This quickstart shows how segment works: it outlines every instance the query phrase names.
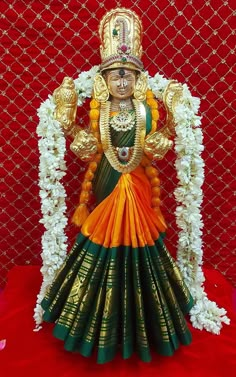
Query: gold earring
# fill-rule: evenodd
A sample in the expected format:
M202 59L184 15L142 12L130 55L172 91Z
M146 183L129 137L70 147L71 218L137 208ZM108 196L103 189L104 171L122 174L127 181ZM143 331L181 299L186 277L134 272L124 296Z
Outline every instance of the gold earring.
M109 91L106 83L102 75L101 74L97 74L94 79L94 85L93 89L94 93L94 98L99 102L105 102L108 100L109 96Z
M146 93L148 85L147 80L147 76L146 74L142 72L139 76L136 83L134 91L134 97L136 100L143 101L146 99Z

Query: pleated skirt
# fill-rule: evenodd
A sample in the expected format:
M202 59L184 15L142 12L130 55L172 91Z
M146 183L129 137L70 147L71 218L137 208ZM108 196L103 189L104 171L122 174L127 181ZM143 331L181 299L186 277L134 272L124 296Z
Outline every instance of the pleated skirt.
M135 351L143 361L151 361L151 350L162 355L172 355L179 345L191 343L191 336L185 317L193 305L193 300L178 268L174 260L166 249L164 242L165 223L162 217L157 215L151 208L151 192L149 183L140 168L133 173L122 175L118 183L111 194L95 208L85 222L72 249L47 292L42 304L44 311L44 321L55 322L54 336L64 341L65 350L80 353L85 356L90 356L93 352L97 352L97 363L104 363L113 359L117 351L121 352L124 358L129 358Z

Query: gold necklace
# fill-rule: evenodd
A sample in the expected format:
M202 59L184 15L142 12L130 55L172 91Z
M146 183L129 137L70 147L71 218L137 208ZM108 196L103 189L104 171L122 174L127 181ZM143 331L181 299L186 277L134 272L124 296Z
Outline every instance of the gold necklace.
M111 104L109 101L101 103L100 118L100 128L101 140L104 152L109 162L113 168L117 171L121 173L129 173L132 171L140 164L143 154L144 143L146 134L146 113L145 106L140 102L136 100L133 100L136 118L136 127L134 145L132 149L132 155L130 159L126 164L122 164L119 160L116 154L116 148L114 148L112 144L110 131L109 120ZM128 148L129 147L124 147L121 149Z

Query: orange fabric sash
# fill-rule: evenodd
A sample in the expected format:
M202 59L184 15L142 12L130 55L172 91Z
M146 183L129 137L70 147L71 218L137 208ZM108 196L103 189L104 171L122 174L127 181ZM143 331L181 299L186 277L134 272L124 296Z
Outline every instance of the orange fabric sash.
M93 242L108 247L116 247L122 245L136 247L142 247L146 245L152 246L158 237L160 232L165 232L166 225L162 216L158 216L156 212L151 207L151 187L148 179L142 167L139 167L131 173L121 175L119 180L112 193L101 202L93 211L86 220L82 227L81 232Z

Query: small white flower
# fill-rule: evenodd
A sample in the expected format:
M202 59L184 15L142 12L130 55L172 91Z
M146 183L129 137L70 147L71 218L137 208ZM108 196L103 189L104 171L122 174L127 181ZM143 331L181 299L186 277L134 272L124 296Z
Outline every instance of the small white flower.
M164 91L167 86L169 82L170 81L166 79L161 75L157 73L154 77L148 77L148 86L153 92L156 97L161 100L163 99L163 95Z

